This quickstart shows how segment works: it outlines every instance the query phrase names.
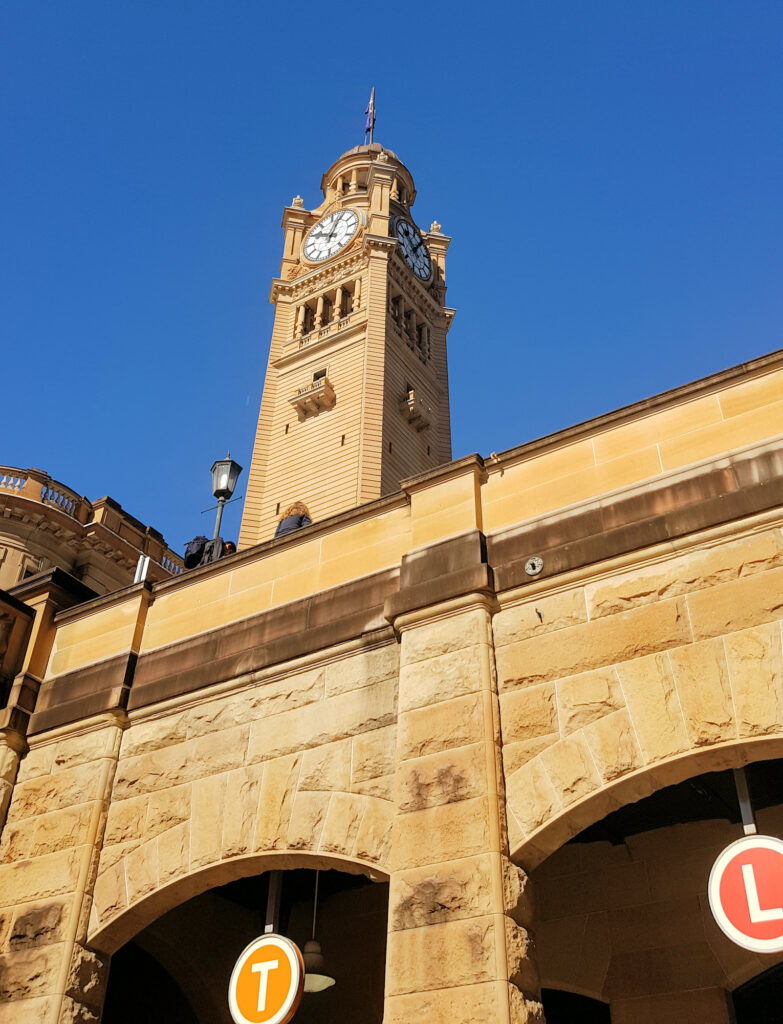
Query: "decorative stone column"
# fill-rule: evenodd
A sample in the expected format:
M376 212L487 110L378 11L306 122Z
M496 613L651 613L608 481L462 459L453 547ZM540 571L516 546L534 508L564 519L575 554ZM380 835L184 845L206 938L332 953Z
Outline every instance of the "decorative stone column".
M393 827L384 1024L527 1024L543 1021L532 938L527 930L532 920L527 876L509 861L501 767L498 706L488 593L473 593L395 615L393 621L402 638L395 790L396 814ZM487 565L466 565L472 560L480 561L480 535L476 533L443 546L436 557L467 562L460 579L487 578ZM422 551L408 575L420 577L428 553ZM403 589L388 612L406 603ZM421 600L427 582L417 583Z

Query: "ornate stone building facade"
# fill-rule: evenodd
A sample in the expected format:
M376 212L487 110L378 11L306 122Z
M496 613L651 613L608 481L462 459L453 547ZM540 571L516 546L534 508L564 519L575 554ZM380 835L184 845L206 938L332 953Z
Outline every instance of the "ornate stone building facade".
M124 511L118 503L107 496L92 502L38 469L0 466L0 588L6 589L43 571L58 569L66 571L100 596L133 582L140 555L147 558L146 575L150 580L159 581L182 572L182 558L168 548L162 535L152 527L146 526Z
M362 147L343 156L324 178L327 205L310 215L297 202L287 209L284 269L272 292L279 308L239 553L210 566L88 600L69 576L12 587L2 606L10 625L1 668L10 686L0 722L3 835L0 850L0 1019L6 1024L100 1020L121 1022L129 1004L151 1020L229 1022L225 991L233 960L261 926L269 870L283 870L282 931L308 939L311 872L323 871L319 932L338 981L332 989L305 997L296 1020L367 1024L531 1024L545 1019L626 1024L750 1021L735 993L777 960L734 947L711 921L705 897L710 860L741 831L721 787L727 769L750 764L762 826L775 833L783 824L774 764L783 754L783 351L489 458L471 456L436 466L449 447L445 368L442 235L412 233L413 179L391 153ZM313 497L286 481L274 448L295 429L313 428L324 469ZM316 523L286 537L271 539L277 506L310 500ZM374 366L379 378L364 408L350 389ZM367 458L342 451L355 430L368 433ZM414 353L420 317L430 336L430 365ZM351 287L351 309L324 328L326 300L341 308ZM304 354L301 342L315 331L328 356ZM328 282L317 268L300 273L309 241L313 262L335 270ZM333 453L346 492L327 488ZM411 476L393 459L408 439Z

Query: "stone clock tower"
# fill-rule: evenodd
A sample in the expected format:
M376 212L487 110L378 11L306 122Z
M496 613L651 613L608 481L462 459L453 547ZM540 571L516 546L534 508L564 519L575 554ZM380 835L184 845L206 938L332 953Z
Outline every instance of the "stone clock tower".
M416 195L413 177L395 154L374 143L358 146L341 156L322 178L323 204L309 211L297 196L283 214L284 250L279 278L273 281L270 298L275 305L275 320L239 542L242 548L270 539L285 508L297 500L306 504L315 522L398 490L401 480L451 460L446 335L455 311L445 306L445 259L450 240L435 223L426 234L416 228L411 211Z

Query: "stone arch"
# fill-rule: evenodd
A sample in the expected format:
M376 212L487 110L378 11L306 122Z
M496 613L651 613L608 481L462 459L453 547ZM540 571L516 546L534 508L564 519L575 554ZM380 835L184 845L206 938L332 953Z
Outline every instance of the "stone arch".
M227 859L179 876L148 891L130 904L118 897L101 915L97 908L102 905L102 886L118 881L120 871L128 866L121 861L99 876L87 940L88 946L98 953L110 955L159 917L180 904L210 889L224 885L237 879L275 870L291 870L299 868L328 870L332 869L352 874L363 874L375 881L388 881L388 873L369 862L333 855L328 855L299 850L268 852Z
M526 836L520 837L511 846L511 858L528 870L533 869L578 833L624 805L635 802L657 791L701 774L744 766L755 761L783 758L783 730L776 734L753 739L741 739L692 749L677 756L653 761L612 781L602 781L596 777L583 777L579 789L580 795L574 799L565 786L559 795L540 773L542 768L532 761L527 776L531 782L527 805L543 802L545 809ZM515 790L507 798L512 825L518 810L525 814L525 796ZM513 777L517 783L524 768Z

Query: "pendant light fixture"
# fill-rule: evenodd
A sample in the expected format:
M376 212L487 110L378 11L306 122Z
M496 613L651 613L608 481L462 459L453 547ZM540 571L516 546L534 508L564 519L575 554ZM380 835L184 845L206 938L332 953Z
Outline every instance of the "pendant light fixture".
M335 978L328 974L325 969L324 960L320 944L315 938L318 892L320 871L316 870L315 886L311 940L305 944L303 954L305 970L304 992L320 992L335 984Z

